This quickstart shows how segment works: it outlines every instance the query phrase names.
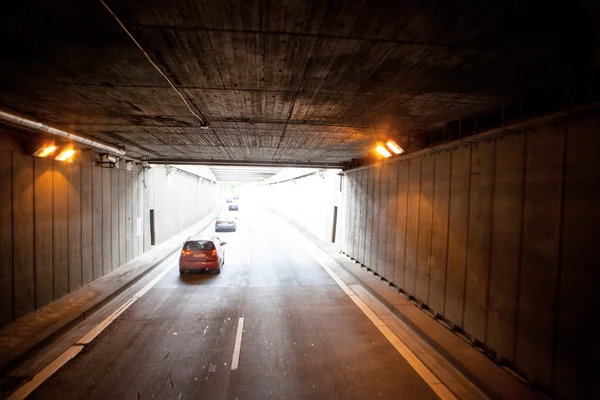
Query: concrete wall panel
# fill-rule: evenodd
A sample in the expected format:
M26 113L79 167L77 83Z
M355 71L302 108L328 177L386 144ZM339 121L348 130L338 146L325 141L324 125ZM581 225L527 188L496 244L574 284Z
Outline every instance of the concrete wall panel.
M429 306L436 312L442 314L444 309L445 297L448 237L450 180L451 168L451 157L452 153L449 151L444 151L435 155L434 187L433 200L432 231L431 258L430 281Z
M355 235L357 230L355 217L356 213L355 209L349 206L347 216L347 238L348 250L352 257L356 259L356 244ZM348 177L347 182L347 199L349 204L354 204L355 199L356 185L356 174L353 174Z
M597 286L600 279L598 264L600 257L600 248L596 240L600 237L600 207L600 165L596 160L600 151L600 116L591 116L570 122L567 136L564 216L561 271L559 292L560 296L557 332L558 337L554 385L557 395L567 398L585 398L595 391L598 369L590 366L590 361L600 359L598 346L594 345L600 336L600 330L597 320L597 306L600 302L600 294Z
M395 275L395 268L396 232L397 214L398 170L398 163L393 163L389 165L388 193L387 198L388 203L387 206L388 214L387 221L386 244L386 270L385 275L389 282L395 282L394 273Z
M471 174L469 218L465 288L465 302L464 329L470 333L477 340L485 342L486 336L488 299L490 256L493 202L495 151L495 140L490 140L477 143L471 146Z
M400 288L404 288L405 258L406 236L406 228L408 204L409 161L400 161L398 164L398 177L397 200L396 236L395 253L394 282L392 282Z
M373 204L374 182L374 169L372 168L365 171L366 172L365 181L366 179L365 185L367 189L366 197L366 201L365 232L365 256L364 265L368 267L372 267L371 257L371 253L373 226Z
M497 352L498 357L514 362L516 320L520 258L521 233L522 223L525 135L520 134L498 138L497 142L495 172L492 242L491 253L489 300L488 311L488 326L486 343Z
M386 164L381 167L380 178L379 225L379 230L377 252L377 262L378 272L384 277L389 280L387 273L386 252L387 254L387 232L389 223L389 213L388 209L389 195L389 186L390 164Z
M12 152L6 151L0 151L0 323L2 326L13 320L13 276L12 267L13 263L12 252L13 243L12 238Z
M93 267L93 194L92 164L89 162L82 162L81 165L81 252L82 274L82 282L84 285L94 280Z
M452 150L450 215L446 293L444 316L458 326L462 327L463 322L466 255L468 231L470 172L470 147L464 146Z
M17 318L35 310L35 293L34 250L34 199L33 176L33 160L31 156L14 153L13 158L12 191L13 233L13 274L14 296L14 317Z
M92 201L93 205L92 226L93 227L92 234L93 273L93 278L96 279L104 275L103 246L103 187L102 170L100 167L92 166L91 170L92 174Z
M79 162L75 162L67 166L68 194L68 226L69 270L69 292L76 290L82 286L82 259L81 246L82 246L81 229L81 166Z
M103 274L111 273L113 264L112 260L113 254L112 248L113 240L113 233L112 224L113 220L112 213L112 169L103 168L101 169L102 181L102 238L103 260Z
M379 232L379 228L381 220L380 209L381 187L381 166L378 165L377 167L373 169L373 193L372 220L372 233L370 247L370 262L368 266L373 269L376 273L380 273L378 263Z
M118 236L119 240L118 244L119 254L119 263L117 267L126 263L127 261L127 237L126 233L127 217L126 213L127 189L127 170L119 170L118 173Z
M416 291L417 255L419 223L420 191L421 177L421 158L414 158L409 161L408 203L407 216L405 258L405 263L404 282L403 289L414 296Z
M34 158L34 190L35 240L35 273L36 309L50 303L54 300L53 295L53 205L52 197L53 187L53 176L52 159Z
M125 189L124 187L125 195L125 232L126 254L126 261L128 262L133 259L133 232L134 234L133 225L134 224L133 217L133 173L129 172L125 172Z
M138 234L138 218L140 218L140 209L139 176L136 172L132 177L132 237L133 235L132 244L132 254L134 258L141 255L140 249L141 245L141 234ZM198 208L200 214L199 205L198 207Z
M367 194L367 186L366 177L369 172L365 170L361 170L358 174L359 198L359 217L357 222L360 228L359 231L358 258L361 264L365 264L365 255L366 229L363 228L366 226Z
M418 226L417 253L416 276L416 287L414 295L423 302L428 304L430 285L431 251L432 229L432 214L434 198L434 168L435 156L432 154L424 156L421 160L421 169Z
M528 134L524 200L522 255L521 261L516 362L527 373L539 380L542 384L550 386L552 378L552 362L554 341L555 307L557 283L563 170L565 128L562 124L542 128Z
M353 184L354 186L352 203L355 207L352 207L353 233L353 245L352 247L355 260L358 259L359 252L360 246L360 234L362 227L360 221L360 207L357 205L361 194L361 189L359 179L359 174L354 173L353 176Z
M54 268L54 298L55 300L69 293L69 258L68 235L68 193L67 166L61 162L55 161L53 164L53 256Z
M119 170L115 169L110 169L111 179L111 206L110 210L111 212L111 237L110 235L112 257L111 258L112 263L111 267L111 271L117 269L120 264L120 255L119 220L119 199L120 195L119 190Z

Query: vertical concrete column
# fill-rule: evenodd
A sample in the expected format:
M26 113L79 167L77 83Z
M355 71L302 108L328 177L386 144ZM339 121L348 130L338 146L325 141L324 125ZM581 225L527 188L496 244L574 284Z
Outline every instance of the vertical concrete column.
M397 218L398 168L398 162L389 164L387 188L388 188L387 197L387 223L385 257L385 276L391 283L395 283L395 252L397 228Z
M387 232L389 223L390 223L388 210L389 182L389 172L391 167L390 164L385 164L381 166L379 184L380 188L379 209L378 219L380 220L379 227L377 251L377 265L378 271L382 277L389 279L386 273L387 271L386 259L387 241Z
M432 153L421 158L421 175L418 226L417 249L416 287L415 296L427 305L429 301L430 277L431 259L432 217L434 197L434 179L435 157Z
M451 161L451 152L448 150L435 154L434 190L433 199L432 234L431 255L430 289L429 294L429 305L436 313L443 314L444 309L446 286L448 235L450 195Z
M67 166L63 163L58 161L53 163L53 232L54 292L54 298L55 300L69 293L69 249L68 226L68 191Z
M417 257L418 245L419 218L420 196L421 172L421 158L414 158L409 160L408 204L406 234L406 247L404 283L404 289L410 294L414 296L416 292Z
M544 385L551 386L554 338L555 310L557 291L558 268L562 204L563 167L565 147L565 126L560 124L541 128L527 134L526 163L523 220L523 229L519 301L516 363L527 373L535 377Z
M452 150L450 209L448 257L446 291L444 316L456 325L462 327L463 323L465 275L469 207L470 177L470 147L464 146Z
M82 277L82 284L86 284L94 280L93 265L93 188L92 170L93 166L92 160L82 160L81 167L81 241Z
M491 258L488 315L487 344L496 351L498 356L514 363L516 320L519 284L520 252L523 202L523 193L525 146L525 135L519 134L498 138L496 154L494 195Z
M12 321L13 317L13 278L12 265L13 264L12 251L12 152L8 151L0 151L0 325L4 325Z
M52 200L53 194L53 168L51 159L34 158L34 201L35 229L35 265L36 309L50 303L54 300L53 291L54 291L53 282L54 277L53 268L53 204Z
M474 337L482 342L486 341L490 256L492 224L493 196L495 177L494 171L495 157L495 139L472 144L470 198L466 270L465 291L464 328Z
M14 298L14 315L15 319L35 310L35 289L34 266L34 235L34 199L33 176L33 158L15 152L13 155L12 194L13 232L13 276Z
M82 244L81 237L81 165L79 160L67 165L67 172L68 214L68 251L69 270L68 272L69 280L68 293L72 292L82 286L82 259L81 248Z
M380 273L378 262L379 236L379 228L381 221L380 209L381 187L381 165L378 165L373 168L373 189L372 212L371 239L369 250L370 250L370 262L369 267L373 269L376 273Z
M93 276L94 281L104 275L104 264L103 256L104 252L103 245L103 234L104 230L103 223L103 173L100 167L93 165L91 169L92 173L92 242Z
M405 264L406 246L406 228L408 204L409 160L403 160L398 163L397 213L396 224L395 262L394 273L394 283L400 288L404 289Z
M365 258L364 265L371 268L372 267L371 252L372 241L373 215L373 201L374 179L374 168L370 168L366 170L365 182L367 190L366 197L366 207L365 214L366 212L365 223L365 244L364 248L365 254Z

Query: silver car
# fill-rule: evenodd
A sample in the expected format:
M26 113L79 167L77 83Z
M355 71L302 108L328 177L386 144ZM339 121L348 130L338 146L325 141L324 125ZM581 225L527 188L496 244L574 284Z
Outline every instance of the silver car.
M219 217L218 217L215 223L215 232L226 231L231 231L235 232L237 229L237 217L236 217L229 215L223 215Z

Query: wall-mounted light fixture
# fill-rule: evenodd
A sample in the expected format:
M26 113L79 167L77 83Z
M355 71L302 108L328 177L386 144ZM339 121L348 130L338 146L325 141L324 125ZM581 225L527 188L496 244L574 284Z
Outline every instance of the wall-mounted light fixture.
M58 161L69 162L71 162L76 152L77 151L72 148L64 148L54 159Z
M392 156L392 155L384 146L380 145L379 144L376 148L376 151L382 156L386 158L388 158Z
M403 153L404 151L395 141L391 140L389 140L386 144L387 148L389 148L394 154L398 155Z
M53 144L48 144L50 145L45 145L40 148L34 153L33 152L33 156L43 158L45 158L53 154L58 148L59 147Z

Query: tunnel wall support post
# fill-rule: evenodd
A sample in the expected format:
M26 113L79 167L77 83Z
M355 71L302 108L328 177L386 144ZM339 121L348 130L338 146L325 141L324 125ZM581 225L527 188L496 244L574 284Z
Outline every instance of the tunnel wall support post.
M398 174L398 169L396 164L388 164L388 191L386 199L387 205L386 239L385 254L385 275L390 283L395 283L394 276L395 249L396 239L397 204Z
M348 180L359 189L346 207L356 208L359 246L342 249L419 301L479 345L483 345L499 361L506 362L533 382L567 398L584 398L593 388L595 366L591 362L600 356L595 342L600 334L595 318L600 295L598 290L600 249L596 242L600 234L600 167L596 157L600 152L600 113L588 113L532 129L460 144L451 149L441 149L429 154L416 155L347 172ZM392 242L394 246L393 270L381 255ZM378 244L385 230L387 246ZM383 220L394 228L382 230ZM377 200L386 198L388 206Z
M429 306L441 314L444 310L446 287L448 244L449 199L450 191L451 167L451 152L448 150L435 154L435 164L434 179L432 229L430 280L429 297Z
M389 187L389 174L390 164L383 164L380 170L380 174L379 185L380 189L379 204L379 211L378 216L379 222L378 245L376 249L377 253L377 267L379 272L382 277L386 277L387 265L386 266L387 240L387 228L389 221L388 203Z

